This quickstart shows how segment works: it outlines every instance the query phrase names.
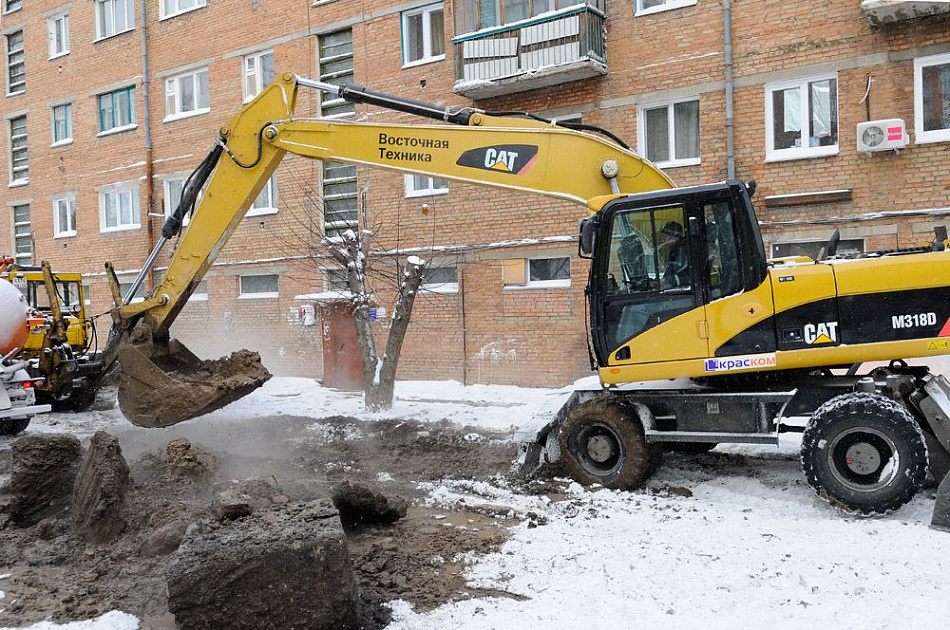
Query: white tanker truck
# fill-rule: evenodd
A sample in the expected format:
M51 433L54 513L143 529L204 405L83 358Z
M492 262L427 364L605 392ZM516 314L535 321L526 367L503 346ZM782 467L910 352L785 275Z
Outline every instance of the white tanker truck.
M50 405L36 405L33 385L38 381L30 377L27 370L27 361L16 357L29 337L31 329L30 323L31 315L29 306L23 294L8 281L0 279L0 436L15 435L25 430L35 414L47 412L51 409Z

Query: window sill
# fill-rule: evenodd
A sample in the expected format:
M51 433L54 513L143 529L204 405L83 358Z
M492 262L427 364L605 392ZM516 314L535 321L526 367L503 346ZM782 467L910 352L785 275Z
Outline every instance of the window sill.
M666 4L636 11L636 17L659 13L696 5L698 0L687 0L683 1L676 1Z
M421 293L442 294L458 294L459 290L457 283L443 283L445 284L422 285L419 290Z
M439 62L445 60L445 54L437 56L429 57L410 62L403 63L402 69L408 69Z
M6 93L6 96L9 97L25 94L26 90L25 88L22 90L17 91L13 92L10 92Z
M950 130L939 130L941 131L921 132L915 132L915 145L942 143L950 142Z
M405 194L405 198L415 198L435 196L445 195L449 193L449 189L430 189L428 190L415 191L409 192L408 190Z
M167 20L189 13L203 9L207 8L207 4L203 6L198 6L187 9L159 17L159 22Z
M48 60L52 60L69 55L70 51L66 50L67 51L62 52L52 55L48 58Z
M8 188L15 188L25 186L29 184L29 178L24 180L17 180L13 181L8 184Z
M18 12L22 10L22 6L17 8L2 12L3 17L4 16L11 15Z
M138 126L136 122L135 124L128 125L117 127L104 131L98 133L96 137L98 138L113 135L132 130L137 129Z
M95 44L108 40L133 31L135 30L133 26L131 28L118 32L97 38L92 42Z
M169 115L164 118L162 122L165 123L194 117L209 113L211 111L210 107L179 114Z
M701 164L701 159L697 158L696 159L680 160L661 162L655 162L654 165L659 168L664 169L675 168L699 165Z
M529 282L524 285L507 285L503 287L503 290L510 290L517 291L535 289L556 289L571 288L570 280L550 280L548 281L537 281Z
M100 227L100 233L104 234L111 233L126 232L140 230L141 227L139 223L135 225L116 227L108 228L110 227Z
M270 299L275 299L279 298L279 294L275 292L270 292L266 293L246 294L240 294L238 297L239 300Z
M192 294L187 301L190 302L204 302L208 301L208 294Z
M792 150L788 153L777 152L767 153L765 163L783 162L797 160L811 159L835 156L839 154L839 148L837 145L832 147L825 147L820 150Z
M62 232L54 234L54 239L58 239L76 237L78 232L74 231Z
M265 216L272 215L278 213L279 209L277 208L260 208L262 209L249 210L245 215L245 217L252 217Z
M73 140L72 138L55 142L50 145L50 148L56 148L68 146L73 144Z

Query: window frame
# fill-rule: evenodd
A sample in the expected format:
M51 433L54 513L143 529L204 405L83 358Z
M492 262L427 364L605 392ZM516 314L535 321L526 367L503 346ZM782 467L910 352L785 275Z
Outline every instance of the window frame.
M647 15L693 6L697 4L699 0L671 0L661 5L645 8L642 7L642 0L635 0L635 6L634 11L636 17Z
M443 178L433 177L425 175L409 174L404 174L404 184L405 198L413 198L434 196L445 195L449 193L449 181ZM429 187L425 188L415 188L415 177L423 177L427 179L429 183ZM445 188L435 188L434 185L437 180L445 182Z
M4 15L12 13L18 11L22 9L22 0L3 0L3 9L2 14ZM16 4L11 8L10 4Z
M23 113L7 118L8 147L9 155L9 174L8 187L16 187L26 185L30 183L29 170L29 150L28 117L26 113ZM14 148L14 132L13 130L14 122L23 119L24 133L16 138L24 137L25 141L23 147ZM25 154L25 167L16 167L16 156L21 153ZM25 177L17 178L17 168L26 173Z
M950 53L917 58L914 59L914 120L915 144L926 144L950 141L950 127L938 130L924 131L923 91L923 70L927 67L938 65L950 65ZM950 92L945 96L950 101Z
M433 43L431 28L431 12L441 11L443 15L443 39L445 35L444 25L445 19L444 2L437 2L432 4L404 11L401 14L400 26L402 57L402 68L409 68L445 60L445 42L443 41L443 52L438 55L432 55ZM418 15L422 15L422 23L423 55L417 60L408 62L409 43L407 38L408 28L408 19Z
M271 67L272 73L274 67L273 63L274 53L273 49L268 49L246 55L242 58L242 80L243 102L247 103L261 93L273 79L267 83L263 82L261 72L262 65L260 60L269 55L271 58ZM255 81L257 84L257 91L252 94L248 93L247 84L249 78L248 61L252 59L255 60L256 66L254 73Z
M320 175L320 191L322 227L323 235L331 242L338 242L342 240L341 234L348 230L358 230L359 199L358 168L353 164L327 161L321 162ZM344 184L352 181L356 189L353 194L345 193L332 194L327 200L327 185ZM356 201L356 208L352 210L341 210L332 207L334 202L351 198ZM328 212L340 214L352 212L355 216L351 221L338 220L330 222L327 221ZM332 168L346 168L347 176L328 179L326 174L328 165ZM328 235L328 228L335 233Z
M330 33L321 34L318 39L317 68L321 82L328 83L335 85L344 84L347 77L351 79L355 78L355 56L353 50L353 35L352 28L335 31ZM355 116L355 105L338 97L328 99L322 91L319 95L319 117L331 119ZM325 56L324 51L326 40L331 37L344 33L349 33L349 42L350 52L333 55ZM342 70L328 72L324 72L324 66L345 60L350 59L350 66L347 72ZM339 109L337 113L325 113L326 108Z
M136 129L138 125L137 116L137 86L133 84L97 94L96 99L97 111L97 115L100 131L96 134L99 137ZM114 103L116 96L122 93L126 93L128 101L128 109L130 118L130 122L126 124L113 126L108 129L103 129L103 124L104 120L103 116L102 101L103 97L109 96L113 100L112 113L113 122L115 122L115 113L116 109Z
M571 276L572 270L571 255L561 255L563 256L549 255L542 256L531 256L523 258L524 272L524 284L505 284L503 289L508 290L541 289L566 288L571 288ZM547 280L531 280L531 262L541 260L552 260L554 259L567 259L568 263L568 277L564 278Z
M270 299L279 298L279 274L275 273L248 273L239 275L239 290L238 299ZM277 291L267 292L257 292L249 293L244 291L244 279L250 277L262 277L265 276L271 276L277 279Z
M25 53L25 34L23 28L4 34L5 44L6 96L15 96L26 92ZM22 80L16 84L18 86L15 90L11 81L11 72L14 66L22 66ZM20 48L17 50L11 50L10 39L16 35L20 35ZM11 54L19 54L19 61L11 61Z
M76 193L67 193L54 196L52 200L53 202L53 230L54 238L60 238L75 237L77 233L76 219L77 220ZM67 217L71 216L72 226L67 225L67 229L62 229L60 217L60 202L66 202L71 208L71 214L67 206Z
M135 30L135 4L134 0L95 0L93 8L95 27L95 43ZM113 28L115 27L116 8L119 2L123 3L128 12L126 29L120 30L115 30L109 34L104 34L104 26L101 19L100 6L109 2L112 8L111 12Z
M196 6L184 9L177 9L176 11L169 13L165 13L165 0L159 0L159 8L160 10L159 21L161 21L172 18L207 7L207 0L194 0ZM177 6L180 4L181 0L172 0Z
M25 265L32 265L33 259L33 236L31 218L31 203L15 203L10 204L12 228L12 244L13 254L18 264ZM26 253L19 251L19 238L28 237L30 245L30 251ZM28 217L28 221L16 221L16 210L25 206ZM18 228L27 227L26 234L18 234ZM20 259L27 259L26 261Z
M765 121L766 163L803 159L809 159L833 156L839 154L841 145L840 124L839 79L837 72L803 77L798 79L765 84ZM835 145L813 147L807 146L775 149L773 95L776 92L796 87L801 89L803 104L808 104L808 110L802 114L801 127L800 133L806 138L805 134L812 115L808 89L809 84L833 79L835 83L835 120L837 136Z
M166 77L164 83L165 116L162 122L169 122L206 114L211 111L210 98L210 79L209 66ZM181 112L181 82L185 79L191 79L193 83L195 102L195 108L186 112ZM200 100L199 90L201 83L198 77L203 73L209 76L206 83L208 87L207 100L207 107L198 107ZM174 99L175 113L168 113L168 107L170 95ZM170 85L174 85L174 91L170 92Z
M49 42L49 60L67 55L71 52L70 43L70 34L69 11L62 11L47 18L47 26ZM64 49L59 51L55 50L56 36L56 25L61 19L63 23L63 41Z
M141 213L138 183L129 184L119 184L101 189L99 193L100 233L107 233L131 231L141 229ZM111 194L120 195L127 192L130 196L131 215L133 223L123 224L121 220L121 209L117 203L117 223L115 227L107 227L106 206L106 197Z
M245 213L245 217L253 217L270 215L275 214L279 211L279 207L277 179L276 171L268 180L257 197ZM254 205L265 193L269 193L268 196L273 205L254 209Z
M73 130L72 101L68 102L50 106L51 120L51 132L52 140L51 147L56 147L69 145L73 143ZM65 118L66 131L67 135L61 139L57 139L57 122L56 113L60 108L65 108L67 114Z
M647 112L660 109L667 109L668 137L670 159L663 161L652 162L659 168L671 168L700 165L702 160L701 131L701 118L700 96L647 104L638 107L638 153L642 156L649 158L647 154L648 139L647 134ZM675 155L676 138L675 115L675 105L691 102L696 102L700 116L697 116L697 134L699 146L699 155L694 158L686 158L678 159Z
M451 264L431 264L425 272L426 274L431 270L436 269L453 268L456 272L456 282L428 282L424 275L423 280L420 286L420 291L431 293L444 294L456 294L459 292L458 273L458 264L454 262Z
M171 206L170 183L177 181L181 181L181 190L183 193L185 183L190 175L186 173L167 176L162 178L163 192L163 209L166 220L175 209ZM182 220L182 226L186 227L191 224L192 214L185 214ZM195 211L203 198L203 188L198 195L195 204Z

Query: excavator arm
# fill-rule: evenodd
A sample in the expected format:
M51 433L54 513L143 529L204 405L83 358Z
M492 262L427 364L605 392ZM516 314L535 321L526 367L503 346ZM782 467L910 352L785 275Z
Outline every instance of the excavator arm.
M250 366L246 356L202 363L178 342L168 340L171 325L287 152L319 160L353 163L558 198L581 204L593 212L618 195L672 188L673 184L660 170L625 147L597 135L534 118L495 115L469 108L455 110L375 92L356 86L337 86L307 80L288 73L269 86L222 127L214 147L186 184L179 207L163 227L162 236L133 285L112 314L115 322L110 349L121 363L120 405L127 419L142 426L166 426L216 409L260 386L269 376L259 364ZM364 103L434 119L451 124L388 124L319 119L295 120L294 113L300 87L311 87L357 103ZM149 298L134 304L129 303L165 244L180 233L184 214L195 205L195 210L172 255L166 273ZM208 378L212 367L227 374L227 378ZM188 372L202 374L201 378L189 378Z

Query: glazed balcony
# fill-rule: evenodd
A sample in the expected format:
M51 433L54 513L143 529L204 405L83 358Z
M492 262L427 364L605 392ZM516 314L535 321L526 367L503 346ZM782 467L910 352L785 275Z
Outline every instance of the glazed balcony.
M509 15L536 12L531 9L555 6L554 0L539 0L515 2L496 2L493 6L496 12L486 17L485 2L481 0L478 6L470 6L467 15L462 3L458 4L456 31L463 33L452 40L455 49L456 69L455 93L477 100L546 87L607 74L606 51L606 21L603 9L604 0L570 4L566 6L498 26L489 26L467 32L458 28L500 21L496 13L509 7Z

